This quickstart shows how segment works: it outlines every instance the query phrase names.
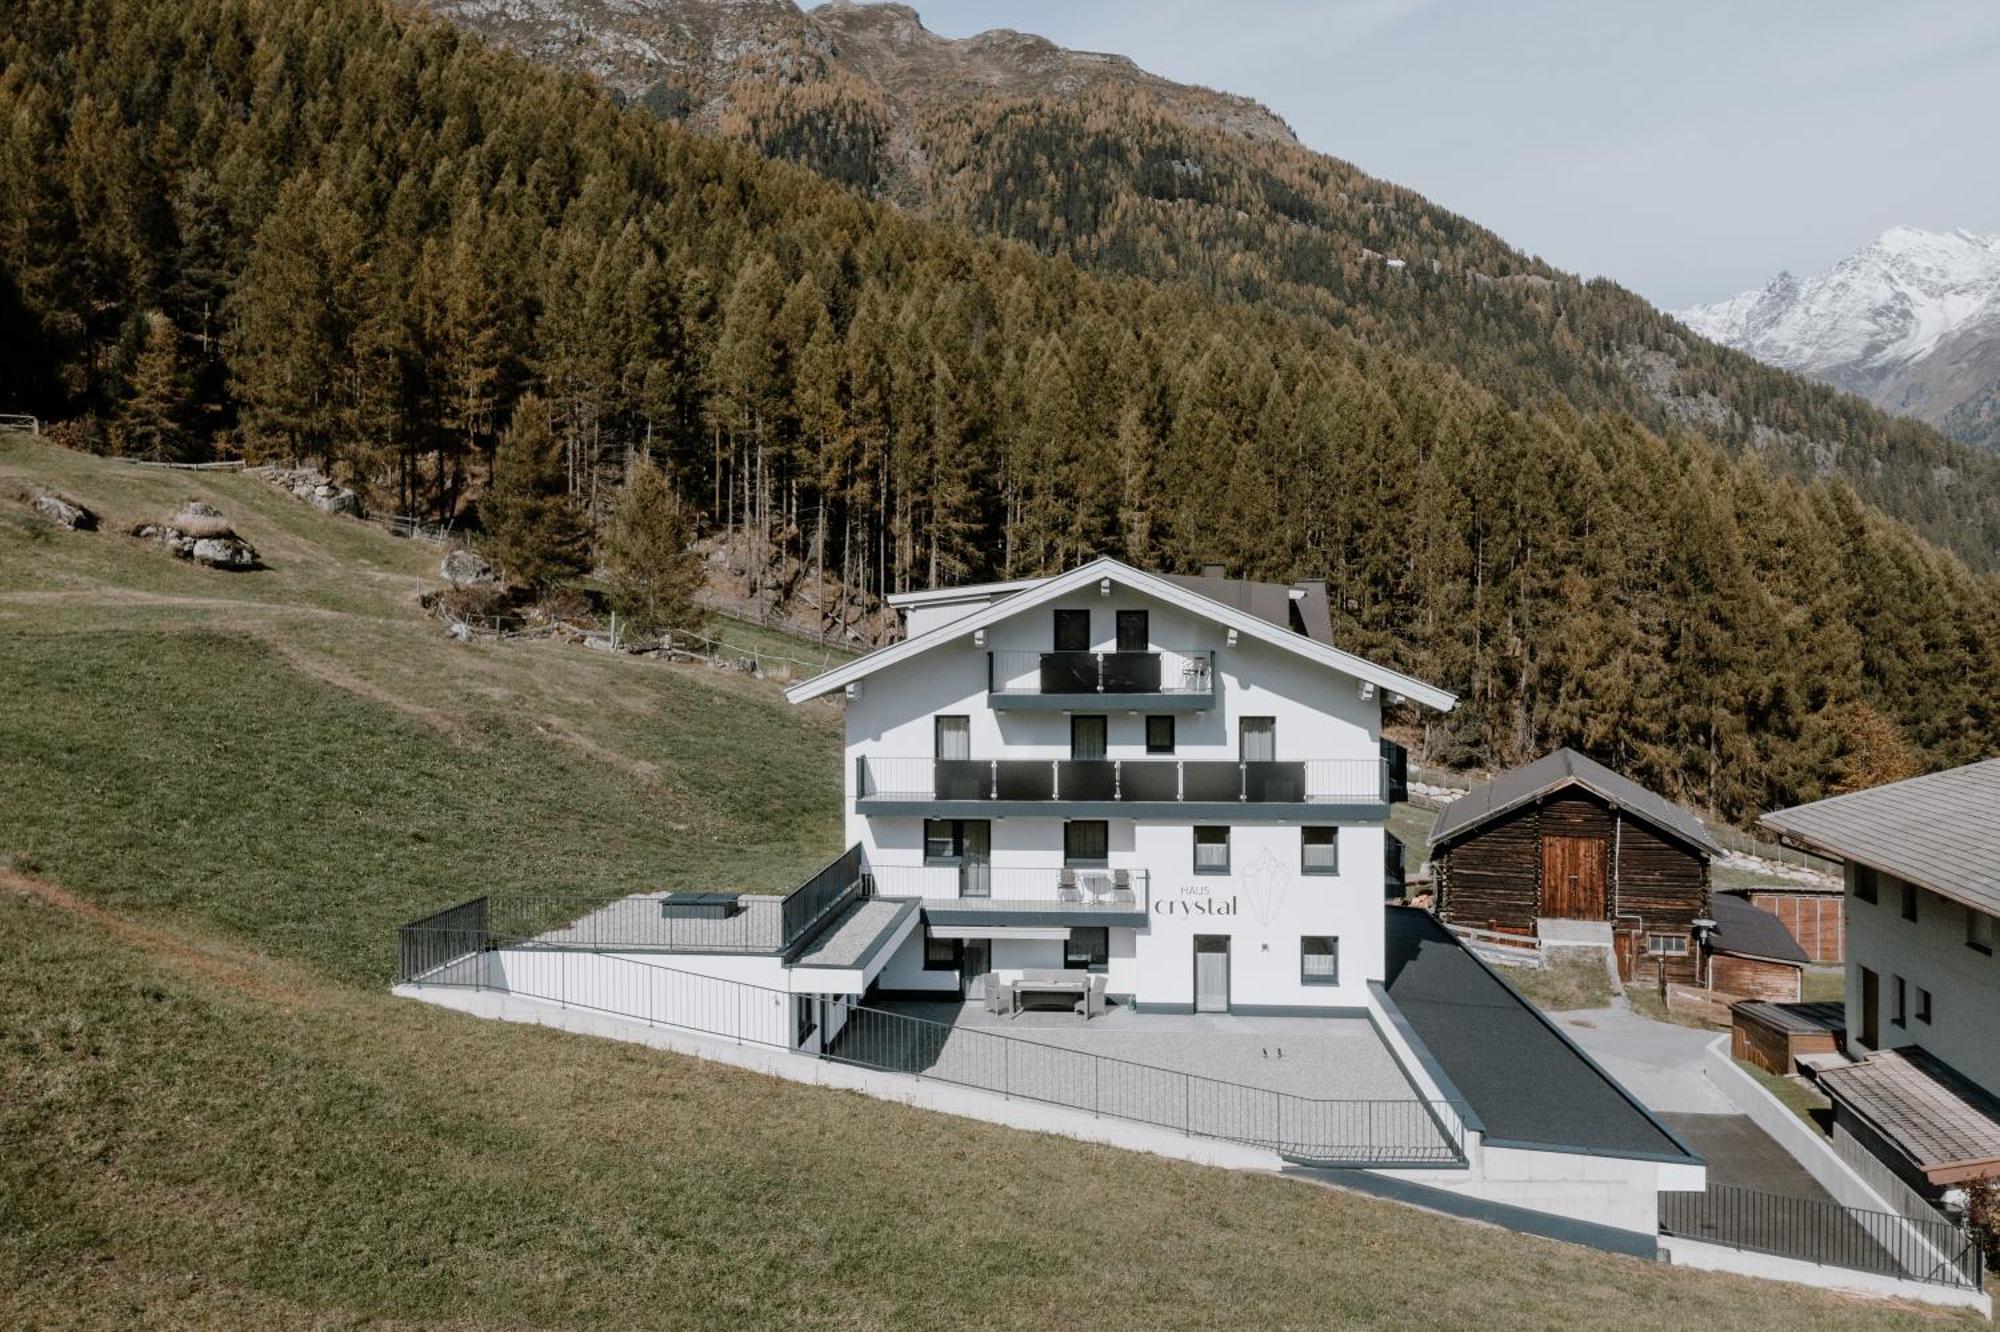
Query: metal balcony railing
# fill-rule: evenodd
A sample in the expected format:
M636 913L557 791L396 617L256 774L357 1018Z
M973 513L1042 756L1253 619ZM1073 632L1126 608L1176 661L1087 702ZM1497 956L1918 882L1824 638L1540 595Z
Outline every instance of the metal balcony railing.
M999 695L1183 694L1192 695L1212 694L1214 687L1213 651L1146 650L1142 651L989 651L989 692Z
M1024 905L1061 904L1129 911L1150 909L1150 878L1144 869L1031 867L960 863L913 866L875 866L871 871L877 894L882 897L977 901Z
M857 795L860 802L877 801L1146 803L1151 804L1379 804L1388 802L1388 766L1380 759L1257 761L1157 759L915 759L859 757L857 761Z

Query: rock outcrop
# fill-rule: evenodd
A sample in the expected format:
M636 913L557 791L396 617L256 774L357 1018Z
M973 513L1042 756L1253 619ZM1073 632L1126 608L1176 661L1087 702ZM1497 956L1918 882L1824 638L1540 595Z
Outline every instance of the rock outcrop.
M324 512L362 517L363 512L360 496L354 491L339 485L315 469L268 467L249 469L255 474Z
M132 530L134 536L160 544L177 557L217 569L238 571L261 568L259 557L254 548L236 533L218 509L202 501L190 501L179 513L165 522L142 524Z
M98 525L97 516L78 500L38 484L29 483L15 491L16 497L42 518L64 530L83 531L95 530Z
M449 550L440 562L439 575L454 588L461 588L489 585L497 583L497 577L490 563L472 551L461 547Z

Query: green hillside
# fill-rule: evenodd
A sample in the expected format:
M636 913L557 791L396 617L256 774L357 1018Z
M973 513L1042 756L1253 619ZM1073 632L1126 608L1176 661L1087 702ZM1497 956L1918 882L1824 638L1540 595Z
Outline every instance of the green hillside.
M1825 1328L1936 1326L1940 1319L1598 1255L1343 1194L1004 1130L615 1043L462 1017L388 995L389 928L412 912L486 891L602 891L656 883L782 887L825 856L838 832L837 711L787 708L773 685L740 675L526 642L454 644L414 606L435 551L305 506L253 477L144 471L0 436L0 489L25 477L80 498L106 518L104 531L72 534L0 506L0 951L9 976L0 1023L0 1324L11 1327L920 1328L1079 1325L1187 1328L1407 1323L1523 1328L1606 1326L1639 1307L1667 1325L1749 1329L1805 1319ZM119 530L196 496L216 505L265 557L266 571L227 575L178 562Z

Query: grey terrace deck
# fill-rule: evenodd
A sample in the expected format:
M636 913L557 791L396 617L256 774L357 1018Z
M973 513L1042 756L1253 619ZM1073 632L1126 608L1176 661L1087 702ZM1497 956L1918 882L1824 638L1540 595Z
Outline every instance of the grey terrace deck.
M887 899L865 899L846 908L792 963L799 967L842 968L862 966L907 916L918 911L917 903Z
M727 917L673 916L663 912L664 891L625 897L584 914L569 924L534 933L537 944L639 951L778 953L783 946L782 898L769 895L743 894L739 899L740 911Z

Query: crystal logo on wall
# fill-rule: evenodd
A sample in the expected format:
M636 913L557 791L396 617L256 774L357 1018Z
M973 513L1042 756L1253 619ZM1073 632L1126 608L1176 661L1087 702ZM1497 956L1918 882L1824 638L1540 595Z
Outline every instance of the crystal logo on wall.
M1276 921L1294 882L1294 876L1289 867L1267 848L1261 850L1239 877L1252 912L1261 924L1268 927Z

